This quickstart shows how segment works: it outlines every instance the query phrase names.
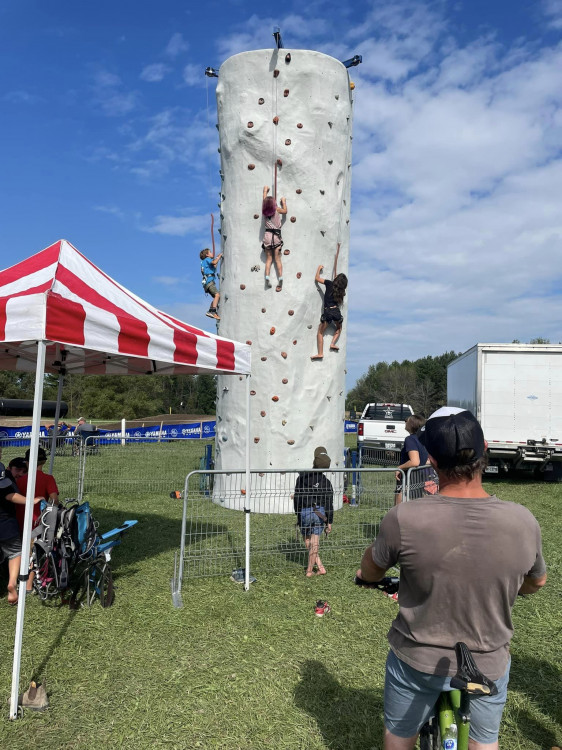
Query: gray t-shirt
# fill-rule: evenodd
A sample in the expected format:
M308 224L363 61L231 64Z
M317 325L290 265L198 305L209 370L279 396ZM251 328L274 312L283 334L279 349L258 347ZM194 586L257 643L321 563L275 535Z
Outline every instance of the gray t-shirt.
M455 642L464 641L472 651L479 669L491 679L496 679L505 673L509 655L509 645L513 632L511 610L525 575L539 579L546 571L541 546L540 526L530 511L521 505L501 501L495 496L483 498L455 498L436 495L396 506L383 519L372 553L374 563L384 569L400 563L399 612L390 629L388 638L391 648L400 659L421 672L440 675L456 674Z

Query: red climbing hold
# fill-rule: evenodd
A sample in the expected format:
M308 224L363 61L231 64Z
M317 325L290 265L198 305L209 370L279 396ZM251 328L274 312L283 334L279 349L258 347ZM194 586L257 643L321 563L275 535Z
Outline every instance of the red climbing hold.
M250 393L251 396L256 395L256 391L255 390L251 390Z
M283 351L282 350L281 355L285 360L287 357L287 353Z
M286 145L288 146L291 145L291 139L286 139L285 144Z
M259 214L254 214L254 219L258 219L259 218Z
M296 339L292 341L293 345L296 345L297 344L297 340Z
M266 308L262 308L261 311L263 313L267 312L266 311Z
M302 189L298 188L297 190L296 188L296 192L297 194L301 194L302 193Z
M286 442L290 445L294 445L295 441L293 440L289 440Z
M272 397L272 401L277 402L279 399L279 397L275 395L275 396Z
M296 276L299 280L301 278L302 274L301 272L297 272Z
M255 164L248 164L248 168L249 170L253 170L255 168Z
M287 384L288 383L288 379L286 378L285 377L282 381L283 384Z
M275 333L276 330L275 327L271 327L270 330L270 335L276 334Z
M277 125L279 121L279 117L277 116L275 116L272 121L275 125Z
M291 53L287 53L285 57L285 61L286 63L290 63L291 59Z
M260 440L260 438L258 437L254 437L254 443L256 443L257 444ZM245 494L245 490L242 490L242 494Z
M259 97L258 102L259 105L263 105L264 103L264 99Z
M290 254L290 250L288 249L286 249L283 251L284 255L288 255Z
M302 129L303 125L302 123L297 123L297 128Z
M265 411L261 411L260 413L261 417L265 417L266 416L266 412Z
M288 313L289 316L293 316L294 314L294 310L289 310Z
M251 345L252 345L252 341L250 340L248 340L247 339L246 344Z
M251 121L249 121L247 125L248 128L253 128L254 123Z
M292 216L291 215L290 220L293 223L297 222L296 221L296 217Z
M245 288L245 284L240 284L240 288L241 290L245 290L246 286Z
M275 78L278 77L279 73L279 70L275 69L273 72L273 75Z
M288 97L289 93L289 89L285 89L284 92L284 97Z
M267 359L267 357L266 356L262 356L261 359L261 361L266 361Z

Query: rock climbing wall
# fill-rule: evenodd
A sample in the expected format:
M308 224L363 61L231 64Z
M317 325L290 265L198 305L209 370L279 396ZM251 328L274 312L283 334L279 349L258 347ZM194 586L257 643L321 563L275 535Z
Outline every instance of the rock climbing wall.
M347 69L340 61L314 51L281 49L248 52L231 57L220 68L217 89L218 121L221 162L221 249L224 254L220 272L220 335L252 344L251 411L251 469L310 469L315 446L325 445L335 468L343 465L344 433L344 389L348 299L341 307L344 321L338 353L329 350L333 327L324 336L324 360L312 362L310 356L316 353L316 335L321 315L324 286L314 282L317 265L324 265L324 278L330 279L339 242L338 272L348 273L352 126L352 92ZM217 394L216 469L244 469L245 463L246 386L243 379L219 376ZM266 286L264 270L266 253L260 248L265 226L261 211L264 184L274 192L277 186L277 202L286 197L288 212L282 221L284 288L276 292L277 276L274 264L270 272L272 288ZM276 491L269 512L293 512L292 500L289 491ZM228 506L229 501L219 481L214 498ZM341 485L336 496L336 508L342 501ZM292 489L296 475L282 484Z

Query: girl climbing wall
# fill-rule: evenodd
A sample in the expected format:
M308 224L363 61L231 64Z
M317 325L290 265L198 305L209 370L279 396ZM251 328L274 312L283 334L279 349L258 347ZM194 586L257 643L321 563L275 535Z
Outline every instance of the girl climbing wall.
M274 259L278 275L278 283L275 291L281 291L283 283L283 272L281 256L281 250L283 245L283 241L281 237L281 215L287 214L287 207L285 198L281 197L281 206L277 205L275 197L268 195L270 187L264 186L263 190L262 213L265 218L265 231L262 243L262 248L266 252L265 279L267 287L271 287L270 274L272 262Z
M340 249L338 245L334 267L333 280L323 279L321 275L324 265L319 265L316 272L315 281L325 286L324 302L323 311L317 334L317 345L318 353L310 358L314 361L323 359L323 336L328 326L333 323L335 326L335 331L330 346L330 351L337 352L340 350L336 345L341 333L343 323L343 319L340 308L345 296L348 282L347 276L343 273L337 274L337 261Z

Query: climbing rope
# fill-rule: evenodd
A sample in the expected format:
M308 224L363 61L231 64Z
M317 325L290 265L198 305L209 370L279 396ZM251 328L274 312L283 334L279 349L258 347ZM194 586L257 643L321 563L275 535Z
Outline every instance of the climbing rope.
M344 215L344 200L346 209L347 209L348 199L348 190L350 169L351 149L351 114L348 119L346 155L344 168L343 187L341 195L337 237L337 246L336 257L334 267L336 266L342 239L342 230Z

